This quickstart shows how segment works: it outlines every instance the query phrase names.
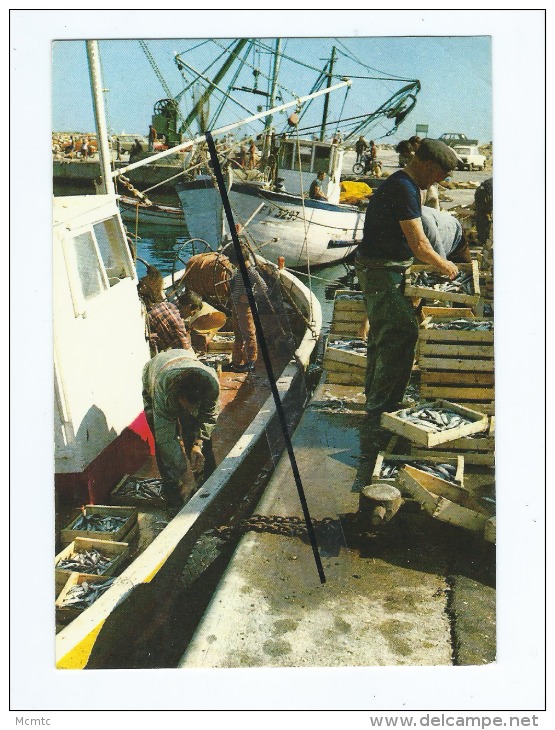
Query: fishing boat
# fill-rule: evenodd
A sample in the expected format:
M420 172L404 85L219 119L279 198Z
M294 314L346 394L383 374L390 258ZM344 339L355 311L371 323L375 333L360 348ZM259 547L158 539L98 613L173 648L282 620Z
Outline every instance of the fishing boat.
M345 95L337 119L330 121L330 97L326 93L321 122L309 124L303 122L311 102L289 117L280 132L273 125L274 115L266 116L263 130L257 137L262 148L258 161L246 159L245 149L238 153L237 147L225 157L233 179L229 197L237 217L247 227L260 254L273 261L284 257L288 268L308 269L342 261L354 251L363 225L364 207L340 203L342 162L345 147L380 121L382 125L391 119L391 129L379 133L380 138L392 134L414 107L421 86L417 79L387 79L408 82L375 110L349 117L345 107L351 83L344 87ZM195 117L201 115L203 124L214 124L222 108L221 103L211 119L207 119L207 104L212 95L221 97L245 109L244 95L261 94L271 106L279 93L283 97L287 92L279 83L279 70L287 61L298 65L299 61L284 52L281 39L276 39L274 47L259 39L243 39L225 47L220 41L213 41L219 56L223 56L225 62L211 81L207 69L199 72L190 61L188 53L176 54L176 62L181 71L185 68L205 90L185 120L185 125L190 125ZM200 148L196 160L197 175L191 179L181 179L176 185L190 234L203 239L218 235L221 212L210 200L210 169L198 169L202 153ZM333 79L345 79L349 74L337 74L336 62L339 55L352 63L353 57L338 39L338 47L334 46L324 69L311 69L318 75L312 89L330 89ZM311 200L308 193L311 182L320 171L328 176L325 200ZM268 55L271 67L266 78L259 66L248 61L250 53ZM210 204L217 221L207 231L206 210ZM255 80L253 87L240 82L242 72L252 72ZM356 76L359 93L366 93L363 82L364 77ZM268 80L267 90L259 88L259 77ZM223 79L234 70L227 88L222 87ZM255 164L259 180L254 180L253 168ZM331 140L326 135L330 128L334 131ZM248 172L251 179L244 180Z
M150 202L150 204L128 196L120 195L118 199L121 216L124 221L128 221L134 223L138 220L139 222L159 226L185 228L185 221L182 207L165 205Z
M153 440L144 415L141 390L142 369L150 357L144 309L137 294L138 277L111 178L119 173L110 171L97 43L87 40L87 52L93 88L105 190L97 195L54 198L53 265L54 269L55 475L57 548L62 549L63 536L83 506L113 505L114 492L127 476L158 477L153 456ZM136 524L127 536L129 552L113 582L97 600L69 620L62 610L56 638L56 663L59 668L81 668L95 666L121 666L127 646L157 621L166 598L172 597L182 564L200 535L217 520L228 519L256 498L255 466L269 460L270 468L285 444L279 424L279 404L292 423L306 400L304 375L318 339L322 319L319 302L293 274L263 261L266 276L271 276L284 297L286 317L280 316L280 327L290 322L293 348L272 355L273 389L269 377L223 372L221 379L222 410L213 438L218 467L201 485L191 483L192 496L177 513L165 504L146 502L134 510ZM179 272L164 281L169 294L182 277ZM64 590L65 576L57 571L56 594Z

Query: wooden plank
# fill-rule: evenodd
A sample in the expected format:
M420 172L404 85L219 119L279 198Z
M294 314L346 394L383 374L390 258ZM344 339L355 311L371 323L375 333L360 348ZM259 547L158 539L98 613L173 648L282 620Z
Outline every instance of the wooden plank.
M429 370L421 370L420 385L449 384L462 386L463 385L494 385L495 377L494 373L490 372L475 372L453 371Z
M420 343L419 350L422 356L430 355L441 356L445 356L463 359L478 359L483 358L492 359L494 356L494 347L487 345L473 345L466 343L457 343L447 344L422 341Z
M465 372L493 372L495 367L493 359L485 359L481 360L466 358L462 358L434 357L426 355L420 355L418 359L418 365L420 370L460 371Z
M483 414L450 401L438 400L426 405L431 409L438 408L445 408L459 414L471 422L454 428L443 430L428 430L421 426L407 421L399 416L400 411L389 413L383 413L381 417L381 427L406 438L413 443L429 447L451 441L461 437L487 430L488 426L488 418ZM420 407L424 406L421 402Z
M323 361L323 367L327 368L339 363L359 367L366 369L366 363L367 359L365 354L355 352L327 346Z
M493 452L464 451L465 465L472 466L488 466L493 467L495 464L495 457ZM450 450L438 450L434 449L433 451L438 457L447 459L453 457L457 452L452 447L450 442L446 448ZM423 457L429 454L429 450L422 449L422 447L410 446L410 457Z
M342 373L338 372L328 371L325 383L345 385L364 385L365 381L364 374L360 375L350 372L346 372Z
M218 332L207 344L207 352L222 352L231 353L233 348L235 338L233 332Z
M447 344L455 342L473 344L478 343L489 344L494 342L494 330L459 330L435 329L428 326L424 326L424 321L420 326L418 338L420 342L443 342ZM434 318L429 318L431 324L438 323ZM482 318L477 321L483 321L489 318Z
M355 338L361 338L365 336L366 328L366 322L356 323L358 322L336 322L332 321L331 327L330 338L336 335L349 336Z
M484 401L493 400L495 396L494 388L457 387L452 385L421 385L420 390L421 397L426 398L448 398L458 403L460 398L465 401Z
M430 316L439 317L446 317L453 318L457 317L464 318L472 318L476 317L472 308L456 307L458 308L426 305L422 305L422 316L425 318Z

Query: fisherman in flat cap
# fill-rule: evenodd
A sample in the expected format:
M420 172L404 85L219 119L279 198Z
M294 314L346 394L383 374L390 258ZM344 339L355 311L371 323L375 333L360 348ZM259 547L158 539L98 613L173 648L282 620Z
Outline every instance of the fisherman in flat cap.
M355 262L359 283L365 299L370 328L367 350L367 365L365 387L367 419L361 433L361 450L371 456L384 446L385 433L380 428L381 413L399 409L411 374L418 332L418 321L410 300L403 295L404 273L415 259L431 265L440 273L454 279L458 273L458 267L434 250L423 229L421 191L427 190L430 185L442 181L457 167L457 157L453 150L439 140L424 139L407 165L386 179L370 198L366 214L362 241L359 245Z

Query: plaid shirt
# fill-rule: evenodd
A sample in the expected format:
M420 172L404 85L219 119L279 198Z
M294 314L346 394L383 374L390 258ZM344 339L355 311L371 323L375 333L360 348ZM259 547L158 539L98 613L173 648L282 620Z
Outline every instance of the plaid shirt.
M176 305L168 301L163 301L154 305L148 312L148 322L151 335L151 340L159 352L174 348L181 349L191 349L191 339L183 320Z

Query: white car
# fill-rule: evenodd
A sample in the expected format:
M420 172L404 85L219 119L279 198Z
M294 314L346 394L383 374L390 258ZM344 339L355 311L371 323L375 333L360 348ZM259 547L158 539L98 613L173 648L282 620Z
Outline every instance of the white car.
M458 167L459 170L484 170L485 168L486 156L481 154L477 146L465 146L457 145L452 148L459 158Z

